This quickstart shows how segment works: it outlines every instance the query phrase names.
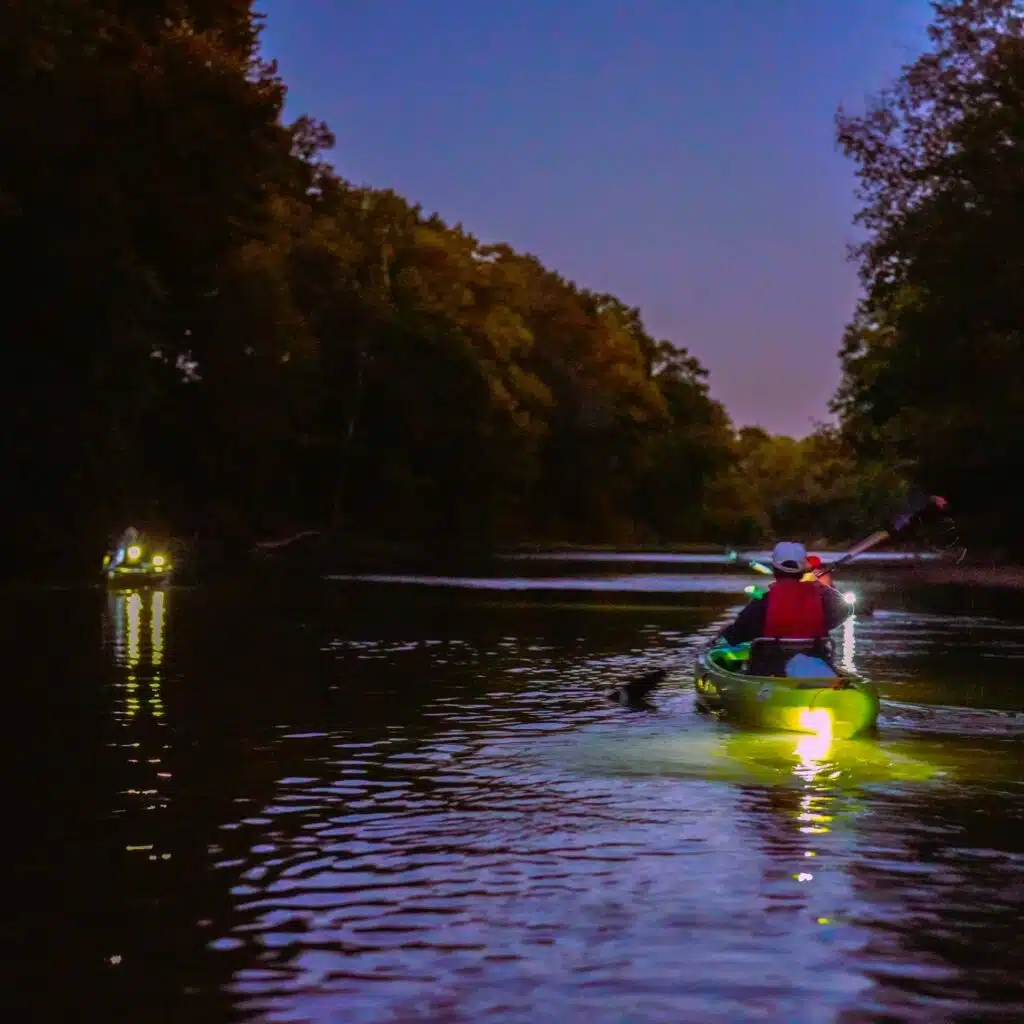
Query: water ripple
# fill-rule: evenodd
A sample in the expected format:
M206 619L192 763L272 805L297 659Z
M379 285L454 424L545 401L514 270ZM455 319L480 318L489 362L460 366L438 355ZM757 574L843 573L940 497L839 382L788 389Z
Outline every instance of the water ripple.
M9 730L21 763L36 766L65 753L63 786L48 788L34 770L21 782L40 809L8 845L24 862L10 893L11 960L70 1002L53 1020L74 1019L82 1004L110 1022L151 1019L322 1022L593 1021L806 1021L1022 1019L1024 956L1018 934L1024 903L1024 735L1019 670L1024 628L1005 613L952 615L946 598L878 592L878 612L851 619L840 635L842 661L878 680L884 699L878 736L847 741L739 732L695 713L690 679L695 653L736 610L742 573L684 573L677 565L642 580L592 567L553 598L542 568L530 565L531 578L516 588L329 582L315 593L224 594L210 589L56 595L24 667L39 680L13 691L47 695L48 707ZM632 713L606 699L612 685L655 664L671 670L648 710ZM67 665L51 671L53 622L83 620L82 638L67 641Z
M370 742L335 734L326 760L322 748L279 782L274 800L234 842L248 842L224 868L241 880L233 889L240 922L214 946L266 959L266 968L239 970L233 983L242 1005L266 1020L326 1020L344 1004L346 1021L467 1020L492 1015L504 1020L626 1019L819 1021L837 1019L850 1007L912 1005L924 1020L966 1007L981 992L982 981L927 953L927 944L947 942L969 907L976 919L1019 912L1024 866L1020 853L1000 849L973 824L943 819L934 808L969 791L964 765L896 733L882 744L854 740L808 772L794 738L733 733L695 716L683 671L659 702L660 711L624 734L628 719L599 700L600 685L650 659L653 644L633 652L599 657L554 674L542 651L487 691L439 693L421 709L433 732L426 740L396 735ZM887 887L896 879L903 895L931 908L913 922L888 911ZM955 890L958 896L933 905L928 894ZM921 853L944 843L941 863ZM659 645L680 654L676 632Z

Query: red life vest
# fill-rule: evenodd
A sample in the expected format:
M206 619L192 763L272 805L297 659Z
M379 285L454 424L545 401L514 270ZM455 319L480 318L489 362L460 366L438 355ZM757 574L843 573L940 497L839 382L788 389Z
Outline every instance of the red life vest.
M766 604L763 636L771 638L792 639L826 637L829 633L824 605L824 589L818 582L804 582L799 579L778 579L770 587L764 598Z

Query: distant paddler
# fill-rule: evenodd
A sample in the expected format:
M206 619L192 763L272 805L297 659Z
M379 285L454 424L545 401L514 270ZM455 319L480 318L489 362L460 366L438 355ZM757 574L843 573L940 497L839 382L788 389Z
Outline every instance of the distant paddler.
M746 559L747 566L757 572L769 576L773 576L773 570L761 562L755 559ZM760 587L752 584L744 587L744 592L753 599L759 599L763 597L767 591L767 587ZM738 561L740 557L738 552L733 549L727 549L726 554L726 560L730 563Z
M130 550L137 547L139 542L139 531L133 526L128 526L115 544L113 553L104 561L104 568L114 569L121 564L125 562L129 555Z

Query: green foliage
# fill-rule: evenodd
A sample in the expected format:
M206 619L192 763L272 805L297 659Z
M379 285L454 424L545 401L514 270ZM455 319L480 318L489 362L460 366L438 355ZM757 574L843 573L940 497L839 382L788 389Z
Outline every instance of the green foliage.
M730 474L717 481L715 515L720 527L733 530L723 538L741 544L780 539L801 539L816 546L852 541L878 528L906 498L906 484L897 470L889 463L859 457L837 429L821 425L805 439L774 436L757 427L742 428L736 442L737 460Z
M1024 376L1024 252L1020 246L1024 216L1024 4L1010 0L967 0L935 3L930 47L859 116L838 115L838 138L843 151L856 163L862 206L859 219L868 237L857 253L867 295L848 330L841 353L845 375L835 402L845 433L859 451L900 465L926 490L948 494L975 536L1001 543L1014 541L1013 529L987 495L986 482L993 477L1016 478L1024 469L1024 427L1018 411Z
M533 257L479 240L387 191L352 187L322 159L334 142L326 127L308 118L283 123L284 85L258 51L260 22L247 0L131 5L70 0L25 0L4 5L0 18L0 87L17 100L0 127L0 248L11 271L3 285L10 344L0 403L2 468L21 484L13 523L25 561L71 550L90 568L107 532L128 522L241 541L312 527L333 527L359 536L441 543L512 541L761 540L780 530L851 530L863 497L852 482L860 469L828 431L800 443L749 429L736 436L724 410L709 394L706 371L689 351L650 336L637 309L568 282Z
M291 131L279 121L284 88L256 51L258 28L247 3L135 5L45 0L6 3L0 16L0 90L16 99L0 127L0 250L6 268L3 296L10 344L0 400L3 469L20 484L12 521L27 554L44 552L69 534L99 543L115 517L174 513L157 499L181 493L162 472L154 472L144 435L158 422L202 459L221 454L223 440L181 414L198 401L180 397L183 358L204 365L204 387L215 388L219 367L229 374L246 346L259 347L264 338L222 334L221 325L239 313L225 309L241 251L273 231L273 195L302 187Z

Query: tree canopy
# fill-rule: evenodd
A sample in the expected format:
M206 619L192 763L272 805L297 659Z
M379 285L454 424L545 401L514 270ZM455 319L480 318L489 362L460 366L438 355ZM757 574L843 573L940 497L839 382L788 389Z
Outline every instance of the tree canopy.
M283 120L284 82L259 50L260 20L247 0L218 0L132 5L72 0L11 0L0 13L0 86L12 102L0 130L0 231L9 344L0 400L0 461L17 488L9 502L18 545L7 566L69 558L88 569L110 531L132 521L180 534L216 535L245 543L291 530L330 528L360 536L427 542L713 540L761 539L780 529L848 529L857 515L839 513L854 474L841 438L826 431L802 443L735 431L695 355L649 333L638 309L567 280L529 254L483 241L393 193L345 182L325 159L334 141L326 126L308 117ZM875 400L850 377L848 408ZM836 472L799 469L811 450Z
M856 253L866 294L846 333L841 353L844 375L835 403L846 436L860 454L889 461L930 491L948 494L975 536L1003 546L1017 543L1008 520L988 493L995 479L1016 479L1024 469L1024 423L1019 412L1024 370L1024 253L1020 245L1024 220L1024 5L1018 0L964 0L934 3L929 47L858 115L840 110L837 122L838 143L856 167L861 205L858 221L867 235Z

